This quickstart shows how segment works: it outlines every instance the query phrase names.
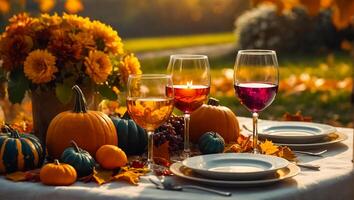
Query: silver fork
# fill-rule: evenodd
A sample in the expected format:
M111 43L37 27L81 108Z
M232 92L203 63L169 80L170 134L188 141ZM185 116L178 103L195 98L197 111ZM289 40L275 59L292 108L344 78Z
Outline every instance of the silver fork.
M315 152L301 151L293 150L293 152L307 155L314 156L323 156L321 155L327 152L327 150L324 150L319 152Z

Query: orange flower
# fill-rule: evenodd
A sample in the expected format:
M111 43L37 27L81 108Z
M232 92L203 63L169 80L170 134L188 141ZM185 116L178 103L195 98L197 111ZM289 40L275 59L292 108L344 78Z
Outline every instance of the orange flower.
M16 35L16 36L8 38L4 37L1 38L0 43L0 53L1 57L3 60L3 68L8 71L10 71L14 69L14 68L18 68L23 62L30 51L32 50L33 46L33 41L31 37L26 35Z
M63 20L69 27L67 28L74 29L82 29L84 31L89 30L91 22L89 18L85 17L80 17L82 16L68 14L64 13L63 16Z
M24 72L25 74L32 82L37 84L46 83L54 79L54 73L58 71L57 67L55 65L55 61L56 59L52 54L45 50L35 50L30 53L26 59L24 63Z
M90 51L88 57L85 58L85 63L84 63L86 68L85 73L91 77L94 81L96 83L103 83L111 72L112 70L112 65L110 59L104 52L100 51Z
M125 56L124 56L123 60L120 62L119 67L119 72L121 77L120 82L121 80L121 84L125 85L127 83L128 77L131 74L141 74L142 72L140 68L140 64L138 59L133 55L135 54L129 54Z
M121 39L116 31L112 29L112 27L106 25L98 21L93 21L91 25L90 29L96 42L98 50L102 50L102 51L114 54L123 54L124 50L123 49L123 45L121 41Z

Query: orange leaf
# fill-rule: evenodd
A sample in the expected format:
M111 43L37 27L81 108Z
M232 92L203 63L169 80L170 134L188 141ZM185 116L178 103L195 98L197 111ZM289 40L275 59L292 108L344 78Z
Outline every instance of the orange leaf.
M83 10L83 5L81 1L79 0L67 0L65 3L65 8L68 12L74 14L72 13L77 13Z
M295 160L296 156L291 150L289 147L283 146L285 147L279 147L279 151L277 153L276 151L276 156L281 157L288 160L293 161Z
M23 172L20 171L16 172L9 174L6 175L6 179L8 179L12 181L18 182L21 181L25 181L27 180L26 173L27 172Z
M260 144L259 146L262 153L267 155L271 155L277 152L278 150L278 146L275 145L271 142L273 141L270 141L266 140L265 142Z
M334 0L333 10L332 19L333 24L335 25L337 29L343 29L347 27L350 23L354 15L354 1L348 0Z
M100 185L101 185L110 181L112 177L113 173L113 171L112 170L94 169L93 173L93 177L92 175L94 181Z
M138 175L135 173L130 171L126 171L121 173L120 173L112 178L114 179L112 180L122 180L126 181L131 184L136 185L138 185L139 179L139 175Z

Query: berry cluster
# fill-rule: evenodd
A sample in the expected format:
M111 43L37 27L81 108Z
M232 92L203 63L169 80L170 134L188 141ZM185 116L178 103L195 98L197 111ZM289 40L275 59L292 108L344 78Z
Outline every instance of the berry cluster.
M154 145L157 147L161 145L167 141L169 141L169 151L171 152L175 152L180 150L183 149L183 145L184 125L184 120L182 116L171 116L166 122L157 129L156 130L154 136Z

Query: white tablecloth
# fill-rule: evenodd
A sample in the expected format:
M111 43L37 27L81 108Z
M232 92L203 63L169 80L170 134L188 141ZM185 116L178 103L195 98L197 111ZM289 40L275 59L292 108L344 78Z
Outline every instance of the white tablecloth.
M116 182L98 186L94 183L83 183L79 182L67 187L59 187L45 186L40 183L21 182L17 183L6 180L0 176L0 200L15 199L13 200L28 199L38 200L53 199L57 199L76 200L80 199L95 200L126 199L179 199L183 200L212 199L234 199L241 200L264 199L284 199L289 200L296 199L307 200L323 199L354 200L354 169L352 161L353 141L353 129L343 128L338 128L339 131L348 135L348 139L342 143L333 145L327 148L329 151L322 157L298 156L302 162L309 162L315 164L319 164L321 167L320 171L315 171L302 169L301 173L292 179L279 183L267 186L248 188L218 188L233 192L232 197L224 197L194 190L187 190L182 192L157 190L145 177L138 186L134 186L121 182ZM240 124L249 123L249 119L245 118L240 118Z

